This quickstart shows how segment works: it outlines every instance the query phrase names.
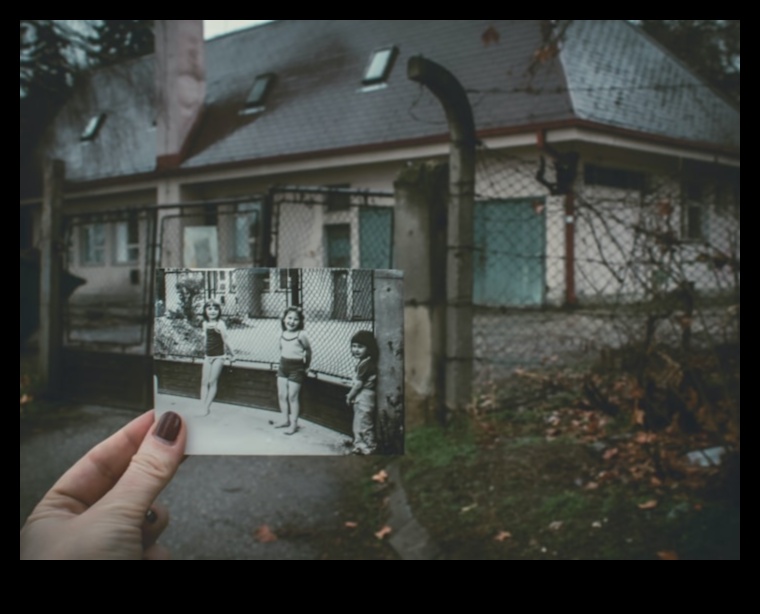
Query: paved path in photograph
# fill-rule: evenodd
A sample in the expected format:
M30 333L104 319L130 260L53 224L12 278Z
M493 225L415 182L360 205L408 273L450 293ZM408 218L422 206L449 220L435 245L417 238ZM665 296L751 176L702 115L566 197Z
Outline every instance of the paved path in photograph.
M202 403L197 399L157 393L155 407L159 413L170 410L177 412L185 418L188 429L187 454L224 455L246 454L269 455L309 455L313 456L342 455L350 450L350 437L304 419L299 420L298 431L291 435L286 434L287 429L274 427L282 421L281 414L267 409L214 402L208 415L204 415Z

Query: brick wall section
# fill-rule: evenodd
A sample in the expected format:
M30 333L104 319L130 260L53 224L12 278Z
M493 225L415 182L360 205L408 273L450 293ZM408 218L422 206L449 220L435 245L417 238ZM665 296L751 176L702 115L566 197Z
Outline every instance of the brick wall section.
M233 366L225 366L220 377L216 399L220 402L271 410L275 419L275 412L279 412L276 377L276 372ZM308 378L301 390L302 409L301 416L308 420L347 435L352 433L352 411L344 401L349 388L330 382ZM158 379L158 388L160 393L189 397L195 399L199 398L201 375L201 363L190 363L155 360L155 373Z

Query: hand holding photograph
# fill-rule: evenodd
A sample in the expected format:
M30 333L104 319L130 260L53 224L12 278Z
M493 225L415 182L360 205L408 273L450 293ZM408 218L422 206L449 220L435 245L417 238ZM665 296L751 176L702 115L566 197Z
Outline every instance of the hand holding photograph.
M402 454L404 446L403 359L403 276L400 271L360 269L286 269L282 268L192 269L159 269L158 273L154 342L155 408L159 414L169 410L180 413L188 425L187 454L213 455L335 455Z

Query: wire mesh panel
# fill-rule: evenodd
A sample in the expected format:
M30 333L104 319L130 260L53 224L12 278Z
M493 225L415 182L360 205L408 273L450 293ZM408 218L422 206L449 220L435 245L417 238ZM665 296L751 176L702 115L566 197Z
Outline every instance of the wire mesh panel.
M151 312L150 299L153 283L154 259L153 246L155 225L155 210L143 208L131 208L107 213L70 215L65 218L66 270L79 286L71 295L65 307L64 316L65 344L71 347L92 348L146 353Z
M174 359L197 360L205 356L205 342L202 326L205 305L214 301L221 309L221 318L225 323L227 344L237 360L258 368L276 369L280 360L280 341L283 334L282 320L288 307L299 307L303 316L303 330L312 350L311 370L315 373L345 379L351 379L356 362L350 351L350 339L359 330L374 331L373 271L340 269L288 269L241 268L237 269L165 269L160 271L157 280L157 303L154 352L157 357Z
M268 264L269 230L265 196L253 195L243 199L186 204L162 207L160 217L160 267L212 268L246 266L263 266Z
M388 193L363 191L359 192L343 188L289 188L276 190L273 195L272 252L279 266L305 268L321 267L383 269L392 269L393 195Z
M481 149L478 153L474 231L474 349L480 381L507 376L517 367L558 364L596 359L602 350L640 343L648 347L661 342L675 347L710 346L738 339L739 262L739 175L711 165L684 167L677 171L629 166L614 167L575 157L571 163L578 171L568 176L557 160L511 156Z

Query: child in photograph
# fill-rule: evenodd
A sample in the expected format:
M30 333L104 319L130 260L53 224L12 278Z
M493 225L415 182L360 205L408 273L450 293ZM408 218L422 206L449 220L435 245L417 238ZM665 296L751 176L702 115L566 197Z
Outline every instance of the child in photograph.
M281 320L282 332L279 341L280 352L281 358L277 378L278 395L280 410L282 414L282 421L274 426L276 428L286 428L285 434L292 435L298 431L298 421L300 413L300 390L311 362L312 354L311 346L304 330L304 315L300 308L292 306L284 310Z
M347 403L354 406L352 453L362 455L370 454L374 452L377 446L375 432L377 365L379 350L376 340L372 332L363 330L356 333L351 339L351 355L358 360L352 386L346 398Z
M205 410L204 416L210 415L210 407L217 393L219 379L223 366L225 356L229 357L231 361L234 360L234 354L227 341L227 328L225 323L221 318L222 312L221 305L214 300L209 300L204 304L202 329L204 334L205 346L205 356L202 368L202 378L200 398Z

